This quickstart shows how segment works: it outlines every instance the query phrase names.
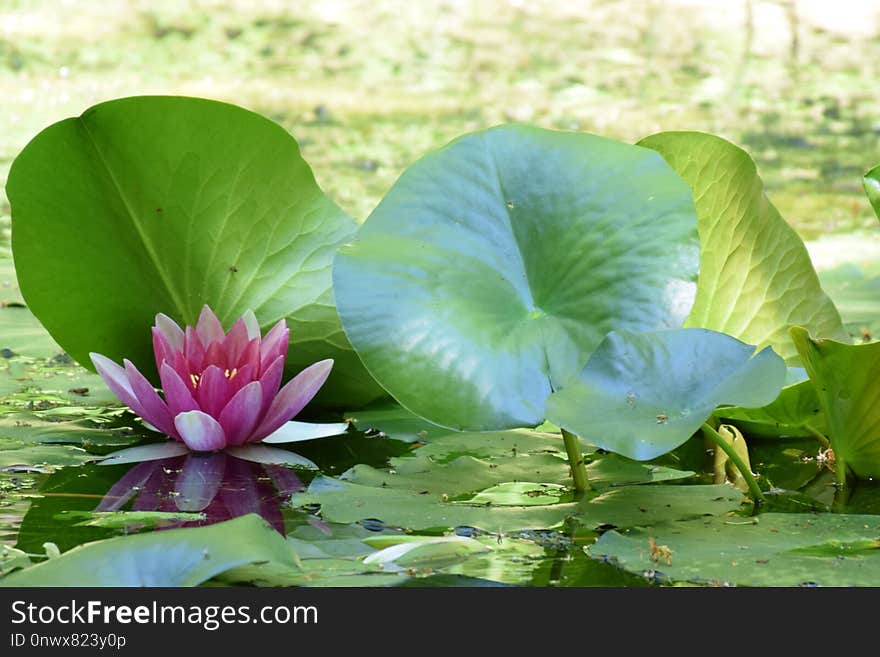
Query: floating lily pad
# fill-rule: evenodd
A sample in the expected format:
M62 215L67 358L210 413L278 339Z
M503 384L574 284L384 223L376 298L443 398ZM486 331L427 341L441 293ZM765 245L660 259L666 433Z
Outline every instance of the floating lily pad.
M546 130L511 124L463 136L409 167L358 231L355 240L340 249L334 263L334 291L345 331L369 371L401 405L432 422L459 430L480 431L539 425L545 419L544 404L552 389L574 376L609 329L648 329L679 326L690 309L698 261L695 214L689 189L661 158L649 150L587 134Z
M6 187L11 206L15 264L21 289L31 311L76 361L91 368L88 352L97 351L118 362L127 357L146 372L154 369L150 328L156 313L163 312L179 322L194 325L202 306L209 303L227 327L248 308L254 311L264 331L283 317L289 321L292 342L286 370L291 374L322 358L335 358L335 367L320 396L328 403L363 403L384 394L366 373L342 332L331 291L331 262L337 247L352 236L357 226L319 188L293 137L277 123L239 107L205 99L162 96L141 96L108 101L46 128L23 149L11 166Z
M54 587L75 586L164 586L168 587L195 586L218 574L241 565L262 561L270 561L292 570L298 570L297 558L290 545L258 515L249 515L206 527L178 529L119 537L83 545L66 552L58 557L12 573L0 579L0 586Z
M773 401L781 389L786 373L784 362L769 347L756 354L754 347L726 335L703 329L678 329L645 333L611 332L595 351L577 379L551 396L547 403L548 419L603 448L637 460L648 460L668 452L682 444L693 435L719 405L762 406Z
M448 434L449 430L426 421L397 404L391 404L376 408L346 412L345 417L350 420L358 430L363 431L381 432L391 438L405 442L428 441L437 436Z
M586 548L587 554L598 559L611 559L620 567L634 573L661 573L665 580L719 585L778 586L818 585L825 586L879 586L880 579L880 516L869 515L766 513L753 518L708 518L605 533L596 543Z
M700 272L696 299L685 326L706 328L725 333L760 348L770 346L791 365L799 365L796 351L787 332L791 325L805 326L817 335L839 339L846 335L836 308L821 288L806 248L795 230L788 225L765 195L754 163L746 152L717 136L696 132L664 132L643 139L638 144L658 151L692 188L698 217L701 254Z
M793 327L791 333L815 389L827 422L829 435L839 473L848 468L861 478L880 477L880 371L880 343L853 345L826 339L812 339L808 331L801 327Z

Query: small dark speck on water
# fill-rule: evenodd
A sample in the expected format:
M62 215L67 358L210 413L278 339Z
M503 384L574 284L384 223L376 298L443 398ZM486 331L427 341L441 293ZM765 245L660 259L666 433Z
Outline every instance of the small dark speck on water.
M2 348L4 349L0 350L0 354L4 358L9 359L15 356L16 354L14 351L8 348Z

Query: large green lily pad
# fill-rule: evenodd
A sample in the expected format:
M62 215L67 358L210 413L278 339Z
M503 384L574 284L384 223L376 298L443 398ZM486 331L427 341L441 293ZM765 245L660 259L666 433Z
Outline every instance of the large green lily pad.
M698 262L695 215L689 189L655 152L591 135L510 125L466 135L415 163L400 178L358 232L354 241L341 248L334 262L334 290L345 331L369 371L404 407L432 422L455 429L480 431L539 425L544 419L544 403L551 391L575 374L608 330L679 326L690 308Z
M611 332L595 351L577 379L551 396L547 403L548 419L581 436L592 444L637 460L649 460L670 451L691 437L719 405L762 406L773 401L781 389L786 373L784 362L768 347L755 354L755 348L726 335L703 329L677 329L643 333Z
M155 313L162 312L180 322L194 325L203 304L211 305L227 328L248 308L254 311L263 329L286 317L292 333L288 372L294 372L321 358L332 357L337 362L322 395L327 403L362 403L381 394L349 346L336 314L331 287L331 264L336 248L353 234L357 225L321 192L295 141L282 127L259 115L233 105L197 98L151 96L118 99L94 106L80 116L60 121L38 134L13 161L6 187L12 210L15 264L21 289L29 307L58 342L77 361L90 368L89 351L97 351L119 362L125 356L147 372L154 370L150 329Z
M858 476L864 478L880 477L880 356L880 343L853 345L826 339L812 339L808 331L800 327L793 327L791 333L817 394L820 405L826 418L830 441L834 451L837 468L849 468Z
M752 518L707 518L604 533L596 543L584 549L596 559L614 560L618 566L634 573L660 574L673 582L689 582L718 585L767 586L797 586L806 584L828 586L880 586L880 516L870 515L768 513Z
M791 325L805 326L817 335L839 339L846 335L834 305L821 288L807 251L796 231L788 225L765 195L754 163L746 152L720 137L697 132L664 132L642 139L639 144L657 151L692 186L699 222L701 263L696 299L685 326L707 328L726 333L758 347L770 346L791 365L798 365L797 354L787 332Z

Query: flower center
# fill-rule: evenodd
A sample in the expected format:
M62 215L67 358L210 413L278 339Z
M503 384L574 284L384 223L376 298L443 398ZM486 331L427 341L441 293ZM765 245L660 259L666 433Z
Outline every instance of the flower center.
M234 378L236 376L237 372L237 368L233 368L232 370L226 369L224 375L225 373L226 378L230 380Z

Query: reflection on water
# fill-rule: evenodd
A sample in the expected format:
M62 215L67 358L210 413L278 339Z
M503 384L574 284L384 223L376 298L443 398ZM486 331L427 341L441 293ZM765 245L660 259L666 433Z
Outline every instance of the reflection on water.
M294 493L303 490L304 486L296 474L284 466L253 463L222 452L207 454L191 454L136 464L109 489L95 509L103 512L124 510L133 499L130 511L194 512L202 514L203 519L172 522L164 525L163 528L212 524L250 513L257 513L279 532L284 534L284 524L280 506Z

